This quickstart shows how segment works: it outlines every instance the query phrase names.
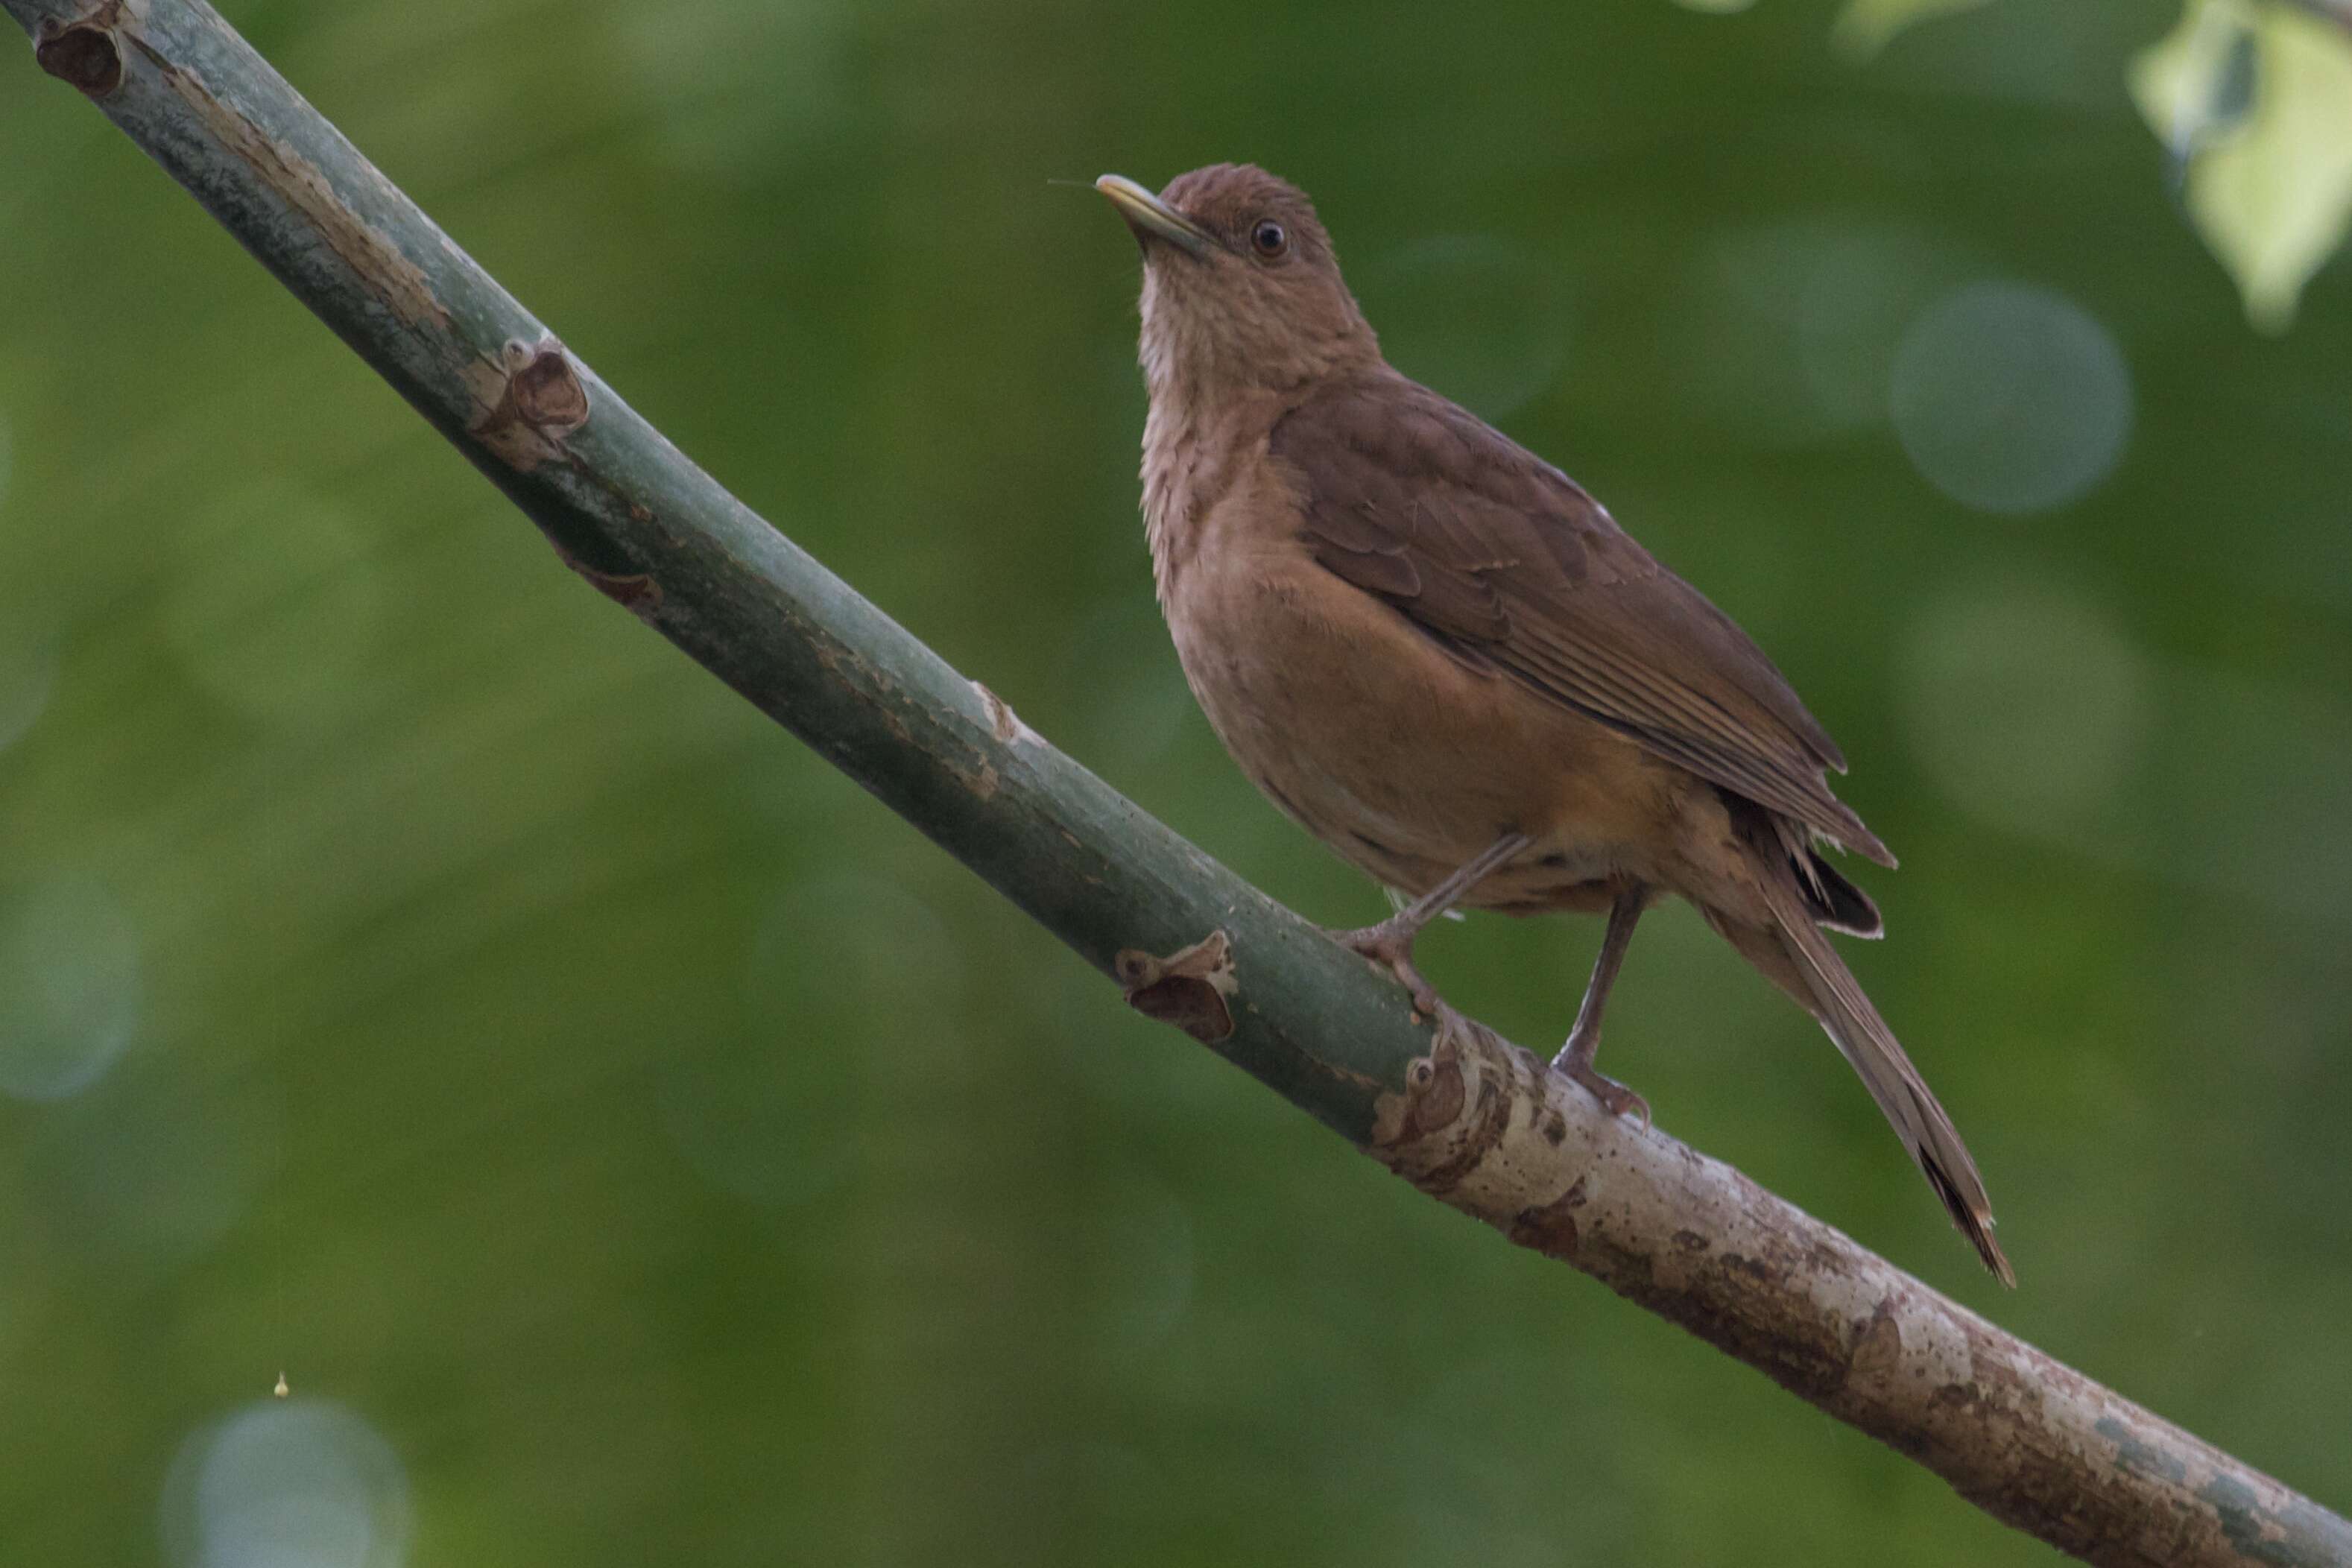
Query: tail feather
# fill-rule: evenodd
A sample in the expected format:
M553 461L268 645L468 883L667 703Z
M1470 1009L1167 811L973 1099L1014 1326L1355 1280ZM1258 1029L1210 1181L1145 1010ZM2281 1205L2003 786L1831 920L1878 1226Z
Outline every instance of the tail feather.
M2005 1285L2015 1286L2014 1272L1994 1237L1990 1203L1977 1168L1955 1126L1816 921L1793 878L1767 877L1763 879L1777 930L1734 927L1718 916L1714 922L1741 951L1813 1013L1913 1154L1960 1232L1972 1243L1986 1265Z
M1818 922L1853 935L1874 939L1883 935L1884 928L1880 913L1866 893L1831 865L1818 852L1807 847L1801 877L1807 907Z

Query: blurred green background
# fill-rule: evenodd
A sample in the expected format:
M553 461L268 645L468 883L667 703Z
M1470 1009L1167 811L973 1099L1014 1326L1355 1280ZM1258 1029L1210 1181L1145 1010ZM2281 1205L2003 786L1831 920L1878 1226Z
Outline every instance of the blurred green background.
M7 48L0 63L0 1541L19 1563L257 1564L2027 1563L2052 1555L1698 1342L1419 1195L1118 994L978 882L560 566L531 529L89 107ZM317 105L635 405L751 504L1114 784L1312 919L1366 921L1380 897L1255 796L1194 712L1153 606L1136 511L1135 247L1085 179L1249 158L1311 190L1392 357L1563 465L1759 637L1857 763L1843 791L1905 860L1867 880L1894 934L1852 958L1975 1146L2024 1288L1992 1287L1819 1031L1679 909L1643 928L1601 1064L1648 1095L1662 1122L2081 1368L2326 1502L2352 1505L2352 267L2322 271L2285 334L2259 333L2189 224L2124 76L2178 6L2000 2L1843 57L1815 0L1712 17L1654 0L1436 14L1416 5L253 0L222 7ZM1437 931L1423 957L1448 994L1531 1046L1565 1032L1599 924L1481 917Z

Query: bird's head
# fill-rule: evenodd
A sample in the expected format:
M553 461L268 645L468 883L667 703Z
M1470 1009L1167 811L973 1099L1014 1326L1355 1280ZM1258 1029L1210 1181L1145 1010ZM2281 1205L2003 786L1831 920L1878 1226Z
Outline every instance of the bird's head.
M1155 396L1179 389L1197 396L1255 389L1280 391L1312 383L1355 364L1378 362L1377 341L1341 278L1332 245L1305 193L1255 165L1214 164L1180 175L1157 195L1126 177L1106 174L1096 184L1123 216L1139 244L1144 262L1140 356Z

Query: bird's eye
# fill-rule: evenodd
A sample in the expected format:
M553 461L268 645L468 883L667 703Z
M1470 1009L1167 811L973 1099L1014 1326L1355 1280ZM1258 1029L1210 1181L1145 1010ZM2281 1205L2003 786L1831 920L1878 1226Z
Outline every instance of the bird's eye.
M1263 219L1255 226L1251 235L1252 245L1259 255L1270 258L1281 256L1288 248L1288 236L1283 225L1272 219Z

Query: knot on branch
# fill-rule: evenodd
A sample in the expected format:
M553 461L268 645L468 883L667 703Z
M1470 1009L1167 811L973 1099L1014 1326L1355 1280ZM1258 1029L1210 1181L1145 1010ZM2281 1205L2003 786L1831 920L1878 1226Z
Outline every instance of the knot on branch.
M1443 1008L1433 1050L1409 1066L1403 1089L1379 1099L1369 1152L1420 1189L1496 1226L1517 1244L1591 1269L1585 1211L1598 1194L1609 1140L1639 1135L1607 1116L1595 1128L1592 1108L1580 1103L1582 1094L1530 1053L1451 1008ZM1583 1118L1579 1137L1570 1139L1570 1110Z
M92 100L104 99L120 88L124 75L121 50L113 30L122 18L122 0L103 0L78 20L61 24L54 17L44 17L36 28L35 55L40 69L71 85Z
M1371 1152L1392 1170L1432 1195L1458 1203L1465 1185L1492 1175L1487 1167L1516 1152L1523 1140L1535 1139L1543 1152L1542 1166L1557 1168L1567 1134L1566 1117L1548 1100L1548 1072L1532 1055L1451 1008L1443 1008L1432 1052L1410 1064L1403 1090L1383 1095L1376 1104ZM1526 1158L1503 1160L1518 1177L1530 1173Z
M1235 1026L1228 1000L1238 991L1230 938L1220 929L1200 942L1163 959L1132 948L1118 953L1113 966L1128 1004L1149 1017L1176 1026L1204 1044L1217 1044L1233 1036Z
M562 454L562 441L585 425L591 413L587 386L559 341L550 334L534 345L509 339L496 358L477 360L465 373L471 391L485 411L470 426L470 434L517 471L529 472Z

